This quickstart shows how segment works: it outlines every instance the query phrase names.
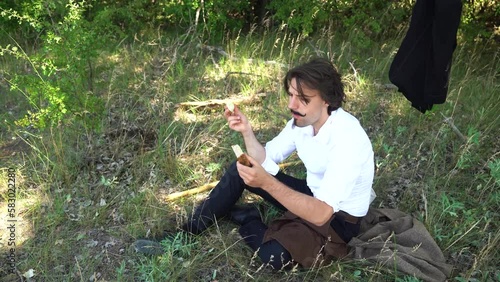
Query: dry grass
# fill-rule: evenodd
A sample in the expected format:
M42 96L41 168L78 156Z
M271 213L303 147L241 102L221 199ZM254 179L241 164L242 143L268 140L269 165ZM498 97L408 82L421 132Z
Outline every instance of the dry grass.
M498 53L491 54L465 43L457 50L447 103L424 115L411 108L401 94L382 85L388 83L387 72L398 43L382 43L379 49L365 50L351 46L348 40L294 37L281 30L273 33L242 35L227 38L224 46L214 51L202 47L202 41L192 32L175 36L145 37L100 55L96 68L103 70L95 76L96 92L105 102L105 112L96 128L84 123L69 123L44 131L18 127L9 122L2 127L0 191L3 198L0 202L2 251L9 252L5 244L7 168L14 168L17 184L16 274L8 274L5 263L0 272L9 281L14 281L31 268L34 272L33 281L362 281L418 281L410 276L399 276L391 269L354 261L338 261L320 269L274 272L262 265L244 245L233 224L224 219L195 239L183 238L182 244L165 246L168 251L164 256L151 258L135 254L130 245L136 238L159 235L163 229L176 230L195 205L206 193L171 201L165 201L165 195L217 181L233 158L230 145L243 143L239 135L229 130L222 116L222 107L181 108L176 106L180 102L220 99L266 93L265 97L253 104L241 106L253 124L258 139L264 142L277 134L287 120L286 99L282 92L280 79L288 66L318 54L327 55L333 59L344 76L349 98L345 108L359 118L373 142L378 170L374 185L378 195L375 206L396 208L412 214L424 222L452 265L456 267L453 278L483 280L498 279L499 201L499 144ZM2 104L20 113L14 105L17 93L11 91ZM305 175L300 165L286 169L289 173L299 176ZM443 116L450 119L466 140L460 138Z

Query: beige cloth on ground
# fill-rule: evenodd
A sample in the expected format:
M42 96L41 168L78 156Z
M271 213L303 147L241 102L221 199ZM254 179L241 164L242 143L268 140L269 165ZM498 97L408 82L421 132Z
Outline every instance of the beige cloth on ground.
M445 281L447 277L451 274L452 266L446 263L443 253L433 239L423 224L409 215L394 209L378 209L370 208L369 213L361 220L361 229L360 234L349 242L348 246L352 248L350 255L356 259L366 259L384 265L384 266L427 281Z

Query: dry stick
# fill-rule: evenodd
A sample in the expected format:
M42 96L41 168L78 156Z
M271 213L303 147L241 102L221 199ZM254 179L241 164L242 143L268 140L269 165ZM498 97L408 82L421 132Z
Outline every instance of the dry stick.
M206 191L215 187L219 182L220 181L216 181L198 187L183 191L177 192L167 195L165 199L168 201L174 200L185 196L197 194ZM295 165L301 163L301 161L293 161L295 162L284 163L279 165L280 168L282 168Z
M189 195L191 195L203 192L213 188L214 187L219 183L219 181L215 181L198 187L183 191L173 193L166 196L166 200L172 200L183 197Z
M451 117L447 117L443 114L441 113L444 119L444 122L448 124L457 135L465 142L467 142L467 138L462 134L456 126L455 126Z
M281 168L283 168L291 166L297 165L302 163L302 161L295 161L286 163L279 164L280 169Z
M360 78L358 77L358 73L353 64L351 63L353 62L349 62L349 64L351 67L354 73L354 76L356 80L359 84L360 81Z
M230 101L234 103L235 104L249 104L266 96L268 94L264 93L258 93L251 96L244 97L238 98L218 99L214 99L203 101L183 102L176 105L178 107L205 107L219 105L224 105L228 102Z

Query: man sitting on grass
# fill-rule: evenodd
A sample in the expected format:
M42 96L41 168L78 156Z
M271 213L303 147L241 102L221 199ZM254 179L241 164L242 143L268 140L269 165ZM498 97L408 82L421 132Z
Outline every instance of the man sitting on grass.
M284 79L284 88L289 97L288 107L292 117L282 131L264 146L259 143L247 118L236 106L233 112L226 108L224 114L231 129L240 132L243 137L251 166L246 166L238 162L232 164L206 199L200 204L182 227L184 231L198 235L213 224L216 219L229 215L232 220L240 225L239 232L251 249L255 251L263 262L278 270L297 263L304 267L318 266L336 258L342 258L348 254L347 243L359 233L361 218L366 215L373 195L374 160L371 142L357 119L341 108L345 95L340 75L329 60L318 58L289 70ZM256 194L285 212L283 216L274 220L266 227L256 206L235 206L245 189ZM307 179L298 179L280 172L278 164L291 155L295 150L307 169ZM136 250L147 252L148 241L141 240L136 243Z

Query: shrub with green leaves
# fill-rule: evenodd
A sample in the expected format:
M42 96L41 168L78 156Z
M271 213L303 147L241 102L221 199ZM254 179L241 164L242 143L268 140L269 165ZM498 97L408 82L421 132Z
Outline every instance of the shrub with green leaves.
M275 19L284 23L293 31L306 35L317 32L323 28L333 24L337 33L341 34L356 29L363 31L366 36L372 39L376 39L380 33L385 35L395 30L386 28L388 26L399 26L410 17L411 9L411 5L405 2L383 1L379 0L375 1L366 0L356 1L325 1L273 0L268 6L273 12Z
M99 113L101 109L99 98L93 90L93 79L92 74L93 62L98 56L97 46L103 46L105 38L97 36L96 32L82 16L87 7L84 2L69 1L64 7L65 11L60 11L61 5L48 5L45 16L58 15L48 21L40 22L42 16L36 13L36 9L27 11L22 17L10 17L17 18L21 23L30 22L35 31L40 29L41 34L37 42L41 47L36 54L29 55L15 39L11 37L12 43L0 48L2 56L11 56L30 67L23 72L4 70L3 73L10 86L10 91L20 91L31 105L31 109L22 120L17 122L21 125L30 125L40 128L58 124L64 120L68 121L87 116L86 113ZM8 16L16 15L15 11L9 11ZM42 6L42 1L37 3ZM55 9L54 14L50 9Z

